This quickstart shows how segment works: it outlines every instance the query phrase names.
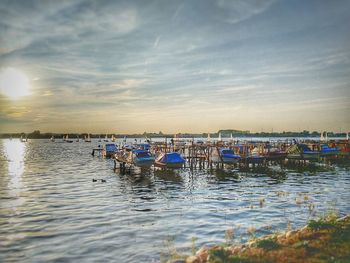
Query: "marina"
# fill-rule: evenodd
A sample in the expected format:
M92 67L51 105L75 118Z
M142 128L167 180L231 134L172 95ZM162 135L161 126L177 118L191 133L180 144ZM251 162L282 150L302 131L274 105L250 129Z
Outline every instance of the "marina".
M167 138L154 142L139 144L139 143L124 145L122 141L118 146L115 144L106 144L110 146L114 145L114 153L106 156L113 159L115 164L114 169L118 168L125 172L128 165L130 170L134 166L145 167L149 167L153 166L165 169L170 168L184 168L197 169L208 168L213 169L213 167L220 168L227 166L244 170L257 167L268 167L272 165L279 165L282 167L286 165L306 166L311 163L327 163L345 160L349 160L350 152L350 144L348 139L338 139L326 141L311 139L305 139L298 142L294 139L267 141L235 141L231 140L223 141L220 137L218 141L206 141L190 139L178 140L176 136L169 144ZM134 156L141 152L147 155L147 164L146 166L141 162L134 162ZM95 156L95 151L100 152L101 148L92 150L92 155Z

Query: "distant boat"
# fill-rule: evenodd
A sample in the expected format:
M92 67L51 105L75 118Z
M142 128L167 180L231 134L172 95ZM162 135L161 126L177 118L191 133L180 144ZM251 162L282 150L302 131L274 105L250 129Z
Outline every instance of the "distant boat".
M209 143L211 139L210 137L210 133L208 133L207 140Z
M88 133L86 137L85 135L85 140L83 141L91 143L90 133L89 135Z
M170 152L172 153L162 153L157 157L155 161L155 165L162 168L174 168L174 169L183 167L186 161L179 153L175 152Z
M115 139L114 133L111 137L111 141L114 142L115 142L116 138Z
M80 140L79 136L77 136L76 142L79 142Z
M106 133L104 140L104 142L108 142L109 141Z
M51 142L55 142L55 139L53 135L50 139Z
M22 142L27 142L28 141L27 137L25 138L23 138L22 134L20 140Z
M69 143L73 143L73 140L70 140L68 134L67 134L64 140L65 142Z
M222 141L221 132L219 132L218 139L218 141Z

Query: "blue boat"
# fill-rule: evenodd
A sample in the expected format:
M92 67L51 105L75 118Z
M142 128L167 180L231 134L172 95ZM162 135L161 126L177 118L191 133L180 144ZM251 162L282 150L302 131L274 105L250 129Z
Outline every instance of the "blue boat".
M139 143L141 144L136 144L132 145L134 146L134 148L138 149L145 150L149 151L151 147L151 145L147 143Z
M179 153L175 152L170 152L172 153L162 153L156 158L155 163L156 166L164 168L180 168L184 165L186 161Z
M312 160L318 160L320 156L320 152L311 150L308 145L304 144L299 144L299 143L291 146L287 151L287 158L292 159Z
M111 158L115 156L114 155L118 152L118 149L116 145L114 144L106 144L102 152L103 157L107 158Z
M321 145L320 155L322 156L326 156L337 155L341 152L340 151L337 147L330 147L329 145L325 144L323 145Z
M154 163L155 159L155 158L148 150L138 149L132 151L132 161L135 166L142 167L149 167Z
M220 157L223 163L232 164L238 163L241 158L242 157L238 154L235 154L233 150L228 148L220 148L219 151Z

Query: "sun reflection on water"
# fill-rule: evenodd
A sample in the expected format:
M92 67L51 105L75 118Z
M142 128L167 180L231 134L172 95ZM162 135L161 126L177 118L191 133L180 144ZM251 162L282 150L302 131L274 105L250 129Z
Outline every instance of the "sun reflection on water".
M8 165L8 175L9 179L8 184L8 189L12 196L17 196L22 185L22 176L24 172L24 160L26 148L26 144L18 140L15 139L11 140L4 140L3 147L3 151Z

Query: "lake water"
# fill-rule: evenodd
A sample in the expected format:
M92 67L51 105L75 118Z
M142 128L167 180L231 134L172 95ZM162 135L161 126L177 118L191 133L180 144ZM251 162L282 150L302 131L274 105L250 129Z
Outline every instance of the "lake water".
M175 249L191 253L192 239L196 238L195 247L225 242L225 231L232 229L234 233L233 242L246 241L255 228L254 235L258 236L286 229L288 225L294 228L303 226L310 218L319 216L330 210L336 210L341 216L350 213L350 177L349 166L332 166L328 172L287 171L287 177L280 179L274 179L265 175L225 170L193 170L185 169L173 172L150 171L144 172L136 170L130 175L122 175L113 170L113 161L91 156L92 149L98 142L53 143L46 140L32 140L26 143L14 140L0 140L0 262L60 262L64 261L87 262L157 262L165 259L169 251ZM92 179L106 179L105 183L98 181L93 183Z

